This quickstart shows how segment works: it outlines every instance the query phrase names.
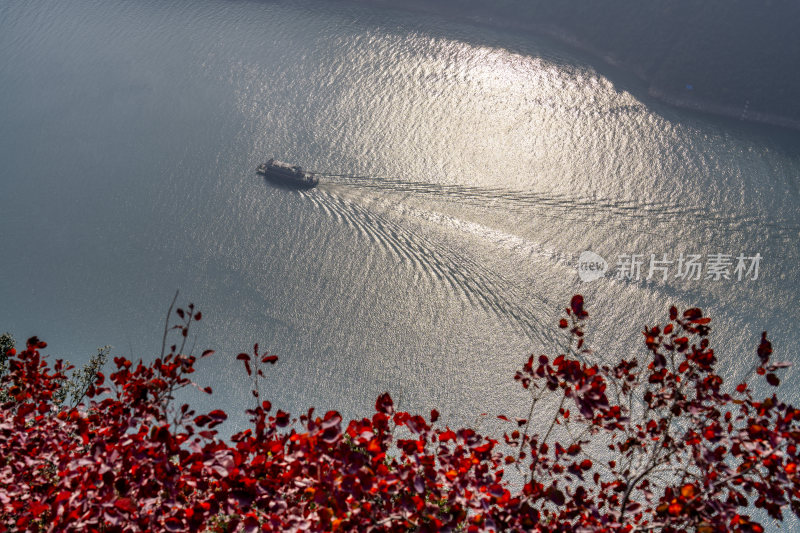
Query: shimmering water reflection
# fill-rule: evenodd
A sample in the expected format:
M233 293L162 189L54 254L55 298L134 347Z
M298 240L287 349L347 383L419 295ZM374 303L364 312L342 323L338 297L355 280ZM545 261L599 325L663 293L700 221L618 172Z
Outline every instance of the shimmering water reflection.
M0 282L0 329L47 338L54 351L80 363L98 346L113 343L118 354L148 357L159 347L162 314L177 286L205 312L196 345L218 349L198 376L232 412L250 402L244 374L232 356L258 341L282 358L270 374L267 394L278 406L298 413L310 405L364 414L381 391L390 390L408 410L438 406L449 423L473 423L480 412L516 412L522 397L511 377L529 352L556 349L558 311L576 291L585 293L597 332L590 337L600 356L628 353L642 326L663 319L670 304L703 306L715 316L717 350L730 376L747 368L761 330L770 329L776 349L789 358L796 352L800 157L796 134L682 112L653 102L635 80L543 39L344 3L289 2L45 2L0 4L0 187L3 203L0 243L5 251ZM759 280L601 280L582 285L575 272L575 257L590 248L614 266L619 254L756 254L764 256ZM273 156L337 175L305 194L274 187L252 172L258 162Z

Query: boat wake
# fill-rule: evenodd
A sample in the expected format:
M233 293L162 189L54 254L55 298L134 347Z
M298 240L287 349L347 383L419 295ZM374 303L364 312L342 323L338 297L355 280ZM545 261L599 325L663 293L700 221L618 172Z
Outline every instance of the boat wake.
M572 196L470 186L440 184L411 181L394 178L316 173L324 179L322 185L342 185L358 189L417 195L455 202L481 208L492 208L508 212L576 222L599 221L621 223L646 221L650 224L684 222L693 225L701 223L709 227L724 227L726 233L751 231L756 227L766 229L774 236L788 235L797 236L800 229L796 219L767 218L758 214L743 214L731 215L729 209L712 208L705 206L677 205L669 202L621 200L597 197L587 198L577 198Z
M539 301L541 309L549 311L559 308L539 291L524 291L512 281L491 270L464 254L459 253L444 244L432 241L426 237L414 232L383 215L370 210L354 202L331 194L323 190L318 189L302 193L318 208L332 218L354 230L403 262L407 263L431 282L444 285L458 297L504 320L532 340L540 342L543 347L556 348L561 342L552 333L552 325L527 306L523 307L515 302L530 302L532 298Z
M554 334L549 313L560 308L561 303L550 300L542 289L533 284L521 286L466 254L458 252L439 239L432 239L413 230L411 224L401 223L415 217L436 227L474 236L480 241L501 247L527 258L541 258L570 276L576 272L573 255L475 222L411 206L414 202L379 202L380 210L365 206L340 187L344 186L373 191L432 196L460 204L469 203L475 206L525 210L525 215L557 218L561 220L608 224L629 222L633 219L651 222L681 223L684 216L693 224L726 231L751 231L755 228L770 229L769 237L797 235L799 226L776 222L767 222L761 217L732 216L706 209L671 205L664 202L641 203L580 199L475 187L440 185L381 178L345 176L328 176L316 189L302 192L317 208L410 266L426 280L445 287L458 297L504 320L532 340L547 348L561 348L562 343ZM633 282L657 291L666 290L679 297L684 291L666 287L659 287L642 282ZM664 237L655 226L649 231L637 223L635 232ZM375 200L375 195L369 193L364 199Z

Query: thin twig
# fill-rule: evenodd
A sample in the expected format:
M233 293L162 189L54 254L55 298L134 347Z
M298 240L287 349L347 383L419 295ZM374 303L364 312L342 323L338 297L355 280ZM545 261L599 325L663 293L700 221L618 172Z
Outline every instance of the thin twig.
M169 307L165 320L165 324L162 342L161 357L163 360L166 345L166 341L169 328L169 319L171 315L172 310L178 297L179 291L177 289L175 295Z
M178 352L179 356L184 354L184 349L188 336L188 330L193 319L192 310L190 310L189 315L189 319L182 331L183 338L181 344L180 348Z
M516 463L517 468L522 475L521 467L519 466L525 443L525 439L528 435L529 428L536 404L544 393L544 389L537 391L537 395L532 393L532 401L530 409L523 432L523 437L520 443L520 447L518 451ZM523 478L527 483L527 475L523 473Z

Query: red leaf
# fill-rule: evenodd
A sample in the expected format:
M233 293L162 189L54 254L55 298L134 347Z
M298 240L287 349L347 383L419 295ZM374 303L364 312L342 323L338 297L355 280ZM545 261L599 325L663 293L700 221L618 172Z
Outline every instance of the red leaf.
M548 489L546 494L550 500L558 506L564 505L565 501L565 497L563 493L555 487L551 486Z
M640 503L636 502L630 502L626 507L626 511L630 513L636 513L642 507Z
M215 353L214 350L206 350L202 353L201 357L206 357Z
M684 318L691 320L694 320L702 317L702 313L701 309L697 308L690 308L683 313Z
M130 498L120 498L116 500L114 505L119 509L125 511L129 513L135 513L137 509L136 505L132 502Z
M758 348L757 353L763 365L767 363L772 352L771 343L766 339L766 331L762 333L761 341Z
M588 313L584 312L584 300L583 295L577 294L572 297L570 305L571 309L579 319L588 317Z
M270 356L264 356L261 360L262 363L269 363L274 364L278 360L278 356L274 355Z
M250 355L246 353L239 353L236 358L237 360L250 361L251 359Z
M34 518L39 516L40 514L44 512L49 508L46 504L36 501L35 501L30 504L30 511Z
M566 449L566 453L571 456L574 456L581 452L581 447L580 445L576 443L577 444L572 444Z
M283 427L287 426L290 422L289 413L279 410L276 414L276 423L279 427Z
M376 401L375 408L377 412L384 413L390 415L394 413L393 401L389 393L384 393L379 396Z
M439 437L438 437L440 442L445 442L450 440L454 440L456 438L456 434L451 430L448 428L447 430L439 433Z
M780 380L775 374L771 373L766 375L766 379L769 384L776 387L780 385Z
M180 520L174 517L168 517L164 522L165 528L169 531L183 531L186 529Z
M198 427L202 427L211 422L211 418L209 416L205 415L198 415L198 416L194 418L194 422Z

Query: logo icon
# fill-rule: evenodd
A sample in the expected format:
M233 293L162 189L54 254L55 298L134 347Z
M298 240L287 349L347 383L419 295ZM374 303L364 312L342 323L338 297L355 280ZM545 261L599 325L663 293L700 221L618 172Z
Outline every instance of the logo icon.
M579 278L584 282L591 282L604 276L608 268L608 263L603 257L592 251L585 251L580 254L578 261L577 270Z

